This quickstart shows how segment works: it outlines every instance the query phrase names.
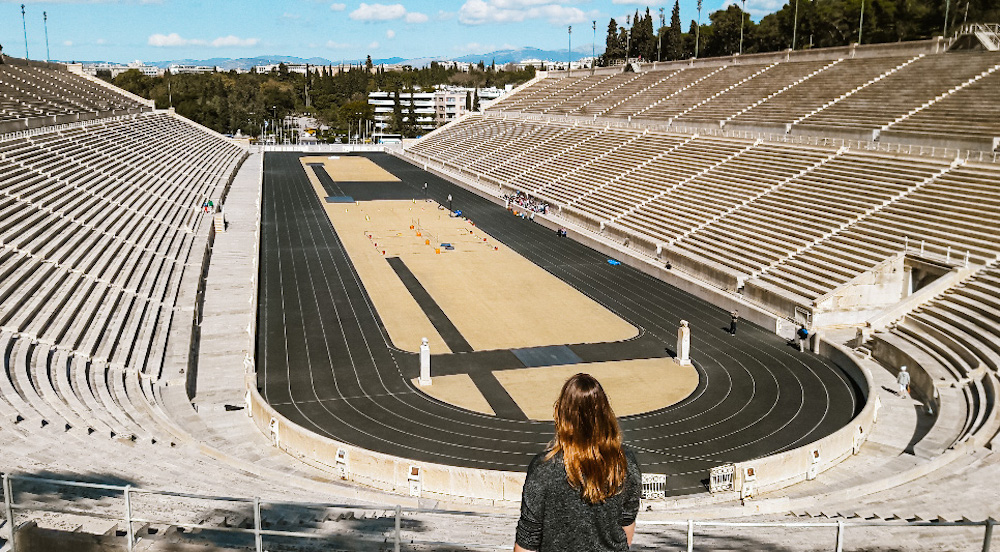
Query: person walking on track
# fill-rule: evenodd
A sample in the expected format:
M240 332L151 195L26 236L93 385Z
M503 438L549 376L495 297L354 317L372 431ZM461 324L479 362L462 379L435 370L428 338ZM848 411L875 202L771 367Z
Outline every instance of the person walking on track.
M899 391L899 396L905 398L909 397L910 376L906 366L902 366L897 377L897 383Z
M731 320L729 330L730 336L736 336L737 323L739 319L739 315L738 310L734 310L730 313L731 315Z
M590 375L580 373L566 381L554 408L556 436L544 452L537 455L529 465L523 490L520 517L516 529L514 552L627 551L632 541L641 493L641 472L634 454L623 447L621 429L606 394L598 381Z

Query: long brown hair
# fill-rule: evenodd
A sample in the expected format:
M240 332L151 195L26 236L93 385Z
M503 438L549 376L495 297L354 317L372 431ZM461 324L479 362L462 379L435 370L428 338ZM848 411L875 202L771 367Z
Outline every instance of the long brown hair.
M565 382L554 408L556 434L546 458L551 459L562 451L568 480L571 486L582 490L583 497L588 503L597 504L618 493L627 477L626 459L622 447L622 438L620 426L603 388L595 378L588 374L578 373Z

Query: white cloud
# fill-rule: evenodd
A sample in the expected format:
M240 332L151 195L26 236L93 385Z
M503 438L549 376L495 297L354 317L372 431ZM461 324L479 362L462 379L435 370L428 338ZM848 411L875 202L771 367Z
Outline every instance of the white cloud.
M746 10L753 18L759 18L779 10L785 3L780 0L747 0L746 5ZM734 0L726 0L719 9L726 9L731 5L742 6L741 2Z
M371 49L377 49L381 46L380 45L378 41L374 41L368 45L368 48Z
M288 20L297 20L302 16L288 12L284 12L281 17L281 19Z
M100 38L95 41L95 43L98 45L104 45L108 42L105 39L101 38Z
M189 40L182 38L178 33L170 33L169 35L157 34L150 35L148 38L148 45L161 47L182 46L189 45Z
M339 43L332 40L326 42L325 47L331 49L346 49L351 47L351 45L346 43Z
M342 3L334 3L330 5L330 9L333 11L343 11L347 8L346 4Z
M147 42L149 46L166 47L195 46L209 46L218 48L223 47L251 47L259 44L259 39L255 38L242 38L232 35L216 38L211 41L200 39L187 39L182 37L177 33L171 33L166 35L162 34L154 34L149 36Z
M457 52L468 53L482 53L490 51L495 51L497 48L493 45L485 45L475 42L471 42L469 43L460 45L456 45L452 48Z
M554 3L550 0L466 0L458 12L459 21L464 24L471 25L477 25L487 23L502 23L521 22L534 19L544 19L552 24L559 25L586 22L597 17L597 11L585 12L579 8Z
M62 42L62 44L67 47L69 47L73 46L73 42L69 40L67 40Z
M377 3L373 4L369 4L362 2L359 7L350 13L349 16L353 20L366 22L383 21L387 21L403 19L408 23L423 23L429 20L427 15L417 12L408 12L406 8L401 4L394 4L386 5Z
M251 47L257 45L260 39L254 38L240 38L233 35L230 35L225 37L220 37L213 40L210 45L214 47Z
M391 30L387 30L386 33L387 38L392 39L396 36L396 35L395 31L390 29Z
M349 17L354 20L361 21L382 21L400 19L406 15L406 8L401 4L384 5L382 4L367 4L362 2L358 8L350 13Z

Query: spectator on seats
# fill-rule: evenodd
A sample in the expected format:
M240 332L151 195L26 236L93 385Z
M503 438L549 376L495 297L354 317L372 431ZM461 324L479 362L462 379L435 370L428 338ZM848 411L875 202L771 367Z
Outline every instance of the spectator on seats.
M909 387L910 383L910 375L907 370L905 365L901 366L900 371L897 377L897 381L900 397L907 398L910 396L910 391Z
M208 213L208 209L209 203L207 200L203 202L202 207L204 212L207 213Z
M514 552L591 551L627 551L633 538L641 491L641 473L633 453L623 447L621 430L604 390L596 379L580 372L566 381L554 408L556 436L544 452L537 455L529 465L522 495L521 512L516 531Z

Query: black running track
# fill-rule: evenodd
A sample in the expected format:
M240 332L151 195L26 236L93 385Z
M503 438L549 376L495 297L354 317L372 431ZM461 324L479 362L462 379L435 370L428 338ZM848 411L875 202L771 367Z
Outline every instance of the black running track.
M268 402L290 420L317 433L370 450L421 461L476 468L521 471L552 437L552 423L527 421L491 375L492 367L510 365L511 351L480 351L433 356L434 373L468 373L501 415L485 416L434 400L415 389L409 381L419 374L417 355L394 348L368 295L379 291L365 289L301 167L298 153L267 153L265 161L257 355L259 388ZM845 425L863 405L849 378L827 360L799 351L767 330L742 322L735 337L728 336L729 313L629 267L608 265L606 256L533 223L513 217L501 207L396 158L376 153L368 157L403 181L399 184L324 183L330 195L366 200L385 198L423 198L422 185L427 181L429 197L443 204L451 193L455 206L486 232L639 328L640 336L628 342L569 347L585 362L610 358L646 358L665 355L674 342L679 320L688 319L692 328L692 350L701 381L694 394L673 407L621 419L627 444L635 449L645 472L668 474L668 493L675 495L704 491L710 467L772 454L812 442Z

